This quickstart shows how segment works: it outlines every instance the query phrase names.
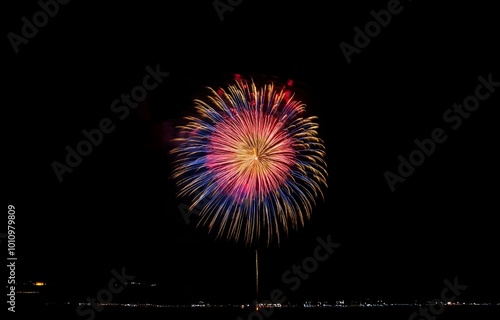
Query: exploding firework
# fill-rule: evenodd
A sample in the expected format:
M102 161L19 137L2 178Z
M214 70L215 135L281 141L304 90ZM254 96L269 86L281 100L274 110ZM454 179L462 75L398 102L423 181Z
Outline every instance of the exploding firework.
M326 156L323 141L318 137L316 117L304 117L305 104L296 100L284 89L276 90L274 84L267 84L258 88L255 83L238 80L235 84L216 91L209 87L210 93L206 100L194 99L197 115L186 117L187 124L180 127L180 135L174 140L179 144L170 152L175 155L173 175L179 189L178 196L192 199L191 210L202 205L202 209L199 213L199 224L208 226L209 232L216 231L217 236L237 241L242 239L248 245L266 235L268 246L273 238L279 243L283 233L287 235L290 228L298 229L310 218L313 206L319 197L323 198L322 188L327 186Z

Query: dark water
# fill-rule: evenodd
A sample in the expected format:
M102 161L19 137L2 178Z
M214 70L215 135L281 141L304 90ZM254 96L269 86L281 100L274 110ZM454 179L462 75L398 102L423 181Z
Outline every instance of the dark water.
M250 319L274 319L311 320L336 319L341 320L362 319L407 320L412 313L418 310L418 307L406 307L364 308L276 308L268 317L250 316L251 309L225 308L157 308L107 307L102 311L95 314L94 320L125 320L129 319L140 320L155 320L178 319L186 320L195 319L225 319L236 320L240 317L245 320ZM441 314L436 316L435 320L500 320L500 306L448 306ZM74 305L63 305L32 308L28 310L19 310L15 315L24 318L32 318L33 316L56 320L60 319L69 320L73 319L86 320L91 320L90 316L79 316ZM413 320L426 319L419 316Z

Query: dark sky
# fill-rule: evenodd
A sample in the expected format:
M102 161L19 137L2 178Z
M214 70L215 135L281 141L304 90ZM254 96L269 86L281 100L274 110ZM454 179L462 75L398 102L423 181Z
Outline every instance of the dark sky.
M337 1L327 7L324 3L246 0L219 19L211 1L181 2L130 1L112 5L76 1L60 6L58 13L26 44L21 44L17 55L4 36L4 120L7 147L4 152L6 203L16 205L18 280L46 280L66 294L83 298L106 286L111 270L124 268L139 281L157 282L165 301L217 300L222 301L248 301L254 297L254 249L220 240L184 222L172 179L168 139L173 125L181 123L182 116L192 113L192 100L205 94L204 86L218 86L236 73L255 78L293 79L311 115L317 115L328 156L329 186L307 225L284 240L280 248L260 246L260 295L266 299L272 289L282 288L290 299L353 299L375 297L397 300L439 297L445 279L455 279L468 286L461 299L499 301L498 225L493 218L498 212L498 116L499 87L454 131L442 114L474 93L481 76L500 82L497 17L491 3L437 5L429 1L400 2L403 8L348 64L339 46L342 41L353 45L354 29L374 20L369 11L387 9L387 1ZM116 127L60 183L50 164L64 161L68 145L74 148L84 137L81 130L97 128L102 118L110 118ZM387 170L397 173L400 155L406 158L416 147L414 140L430 139L433 129L442 127L447 137L403 183L397 183L392 193L383 175ZM313 254L317 237L328 237L342 245L293 293L281 278L283 273ZM145 102L121 121L111 109L112 102L142 82L146 66L157 66L169 74L157 88L149 92ZM2 10L8 23L4 34L21 32L23 15L29 18L41 8L35 1L25 1L24 5Z

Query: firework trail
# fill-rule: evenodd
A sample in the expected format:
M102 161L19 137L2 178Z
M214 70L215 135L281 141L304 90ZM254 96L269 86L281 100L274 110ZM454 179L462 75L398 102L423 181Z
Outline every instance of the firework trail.
M173 175L179 189L178 196L193 199L191 209L203 203L199 223L208 227L209 232L215 230L218 237L224 237L230 240L243 240L248 245L261 238L261 232L265 232L268 246L273 238L280 242L283 232L286 236L291 228L296 229L309 219L316 199L323 196L321 187L327 187L326 156L322 140L318 137L316 117L303 117L305 105L286 94L284 89L276 90L272 83L258 88L254 83L241 80L217 92L211 88L207 101L194 100L197 116L186 117L187 125L181 126L178 138L174 139L178 144L171 152L175 157Z

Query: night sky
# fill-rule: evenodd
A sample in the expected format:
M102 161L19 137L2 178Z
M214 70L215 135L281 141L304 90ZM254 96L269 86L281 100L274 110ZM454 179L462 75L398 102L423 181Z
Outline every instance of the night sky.
M347 63L339 43L354 44L355 27L363 28L374 19L369 11L387 9L388 1L338 1L332 4L245 0L220 20L211 1L181 2L130 1L112 5L74 1L60 6L59 12L15 53L8 39L4 36L4 117L5 129L4 178L5 202L16 207L18 281L48 281L64 299L83 299L107 285L112 269L125 269L139 282L158 283L158 291L150 296L160 301L190 302L198 300L248 302L254 298L254 249L260 250L260 298L268 298L271 290L281 287L291 301L381 298L399 301L438 298L446 278L468 286L460 299L499 301L498 225L493 218L498 212L498 113L500 86L479 92L490 95L460 123L445 120L442 115L474 93L482 78L500 82L497 15L491 3L437 5L428 1L401 1L401 11ZM320 200L307 224L284 239L280 245L247 247L217 238L202 228L195 228L196 216L188 226L178 208L185 201L176 197L169 152L176 125L183 123L182 117L193 113L192 100L207 95L205 87L226 84L235 73L254 79L292 80L310 115L318 116L319 132L326 145L329 178L324 200ZM85 137L81 131L98 128L103 118L109 118L115 127L60 183L51 165L54 161L65 163L66 145L75 148ZM387 171L397 174L400 154L405 158L417 147L414 140L430 139L435 128L441 128L447 138L392 192L383 174ZM341 244L293 293L282 280L282 274L314 253L319 237ZM142 82L148 66L157 67L168 74L137 108L127 114L112 112L112 102ZM21 34L22 16L30 17L41 9L35 0L3 10L6 31Z

